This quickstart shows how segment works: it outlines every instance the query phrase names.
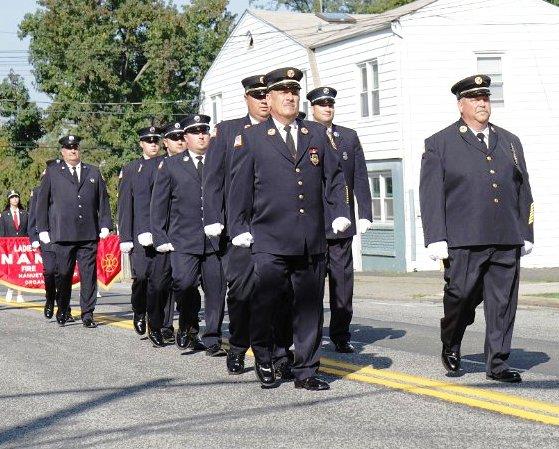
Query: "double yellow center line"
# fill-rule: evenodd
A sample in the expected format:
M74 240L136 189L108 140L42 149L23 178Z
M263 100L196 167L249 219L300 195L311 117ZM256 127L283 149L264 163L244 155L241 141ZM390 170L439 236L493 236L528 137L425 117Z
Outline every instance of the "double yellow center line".
M444 401L546 424L559 425L559 405L530 399L486 389L471 387L451 382L446 382L384 369L378 369L368 366L352 364L333 359L322 357L320 371L326 374L332 375L347 379L389 388L412 394L440 399ZM95 314L96 320L101 323L125 329L133 329L132 321L107 315ZM4 298L0 298L0 302L15 307L43 311L43 305L36 303L6 303Z

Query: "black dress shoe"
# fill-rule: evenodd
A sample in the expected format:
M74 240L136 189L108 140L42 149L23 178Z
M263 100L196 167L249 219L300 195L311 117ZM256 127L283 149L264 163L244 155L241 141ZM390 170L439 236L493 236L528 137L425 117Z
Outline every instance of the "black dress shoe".
M506 369L498 373L491 373L486 375L487 379L490 379L502 382L513 383L517 383L522 381L520 373L514 370L510 369Z
M352 345L348 342L339 342L335 343L335 348L336 352L341 353L354 353L355 349L353 345Z
M47 319L51 319L53 317L54 311L54 303L46 302L44 308L44 315Z
M458 372L460 368L460 361L461 359L460 352L456 351L452 351L443 345L442 353L441 354L441 358L443 365L448 372Z
M261 388L272 388L277 386L274 367L272 363L267 363L261 364L255 361L255 372L257 377L261 384Z
M69 323L71 323L75 322L75 320L71 313L71 311L68 311L67 314L67 320L65 320Z
M189 336L188 348L193 350L194 351L202 351L207 350L207 349L206 345L205 345L197 334L188 334Z
M140 335L144 335L146 331L146 326L145 315L142 314L138 314L134 313L133 322L134 329L137 334Z
M223 349L219 343L215 343L206 349L206 355L212 357L219 357L226 356L227 352Z
M189 335L187 331L182 331L179 329L175 337L175 342L178 348L181 349L185 349L189 346L189 342L190 340Z
M60 326L64 326L67 321L67 313L65 312L58 312L57 310L56 319L56 320L59 325Z
M82 322L83 326L87 328L96 328L98 325L99 324L92 319L94 318L86 318L82 320Z
M283 360L274 364L276 378L286 381L290 381L295 379L295 378L292 372L292 363L288 360Z
M166 344L175 344L175 333L173 328L163 328L165 329L161 329L161 333Z
M242 374L244 372L245 362L245 353L235 353L231 351L227 353L226 365L229 374L234 375Z
M300 389L304 389L312 391L316 391L329 390L330 388L328 383L318 378L313 376L302 380L295 380L294 383L295 388Z
M148 332L148 337L153 344L157 347L164 347L165 343L161 330L157 329L149 329Z

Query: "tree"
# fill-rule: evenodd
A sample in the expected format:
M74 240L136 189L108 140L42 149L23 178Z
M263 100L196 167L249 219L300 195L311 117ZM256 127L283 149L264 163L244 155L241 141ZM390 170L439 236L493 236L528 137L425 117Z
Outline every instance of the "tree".
M8 155L15 156L18 168L20 168L30 161L28 151L36 146L37 140L43 136L44 132L42 125L41 111L34 102L30 102L29 92L22 77L11 70L7 77L3 79L0 85L0 116L4 118L0 126L0 134L4 139L4 145Z
M232 28L234 17L226 10L227 0L194 0L180 12L167 0L37 0L40 7L35 13L27 14L19 25L20 38L30 37L29 53L38 88L54 100L47 109L44 124L53 145L59 135L70 130L84 138L83 145L87 159L93 163L99 163L110 187L116 185L116 178L121 165L137 155L137 129L153 122L159 124L198 110L200 83ZM110 192L113 205L116 198L114 189Z

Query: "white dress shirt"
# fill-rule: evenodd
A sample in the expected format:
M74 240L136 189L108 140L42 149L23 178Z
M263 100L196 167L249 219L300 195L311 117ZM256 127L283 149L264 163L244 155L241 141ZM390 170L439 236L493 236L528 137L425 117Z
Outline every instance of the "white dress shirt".
M75 165L78 182L80 182L81 178L81 162ZM68 164L66 164L69 170L70 170L70 174L72 174L72 171L74 167Z
M480 131L476 131L471 128L469 128L477 138L477 134L481 133L484 134L484 142L489 149L489 128L487 125L486 128L484 130Z
M293 139L296 150L298 147L298 125L296 120L295 120L290 124L291 128L290 133ZM274 118L273 119L274 123L280 134L285 143L286 142L287 134L284 128L287 125L284 125L278 121Z
M202 163L205 164L205 154L201 155L195 153L190 150L188 150L188 152L190 156L191 157L195 167L198 168L198 165L199 161L197 158L198 156L202 156Z

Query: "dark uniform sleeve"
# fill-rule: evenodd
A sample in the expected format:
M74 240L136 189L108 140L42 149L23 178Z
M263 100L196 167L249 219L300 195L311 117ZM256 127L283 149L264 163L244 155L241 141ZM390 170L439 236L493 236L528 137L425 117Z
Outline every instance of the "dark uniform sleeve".
M132 177L131 170L128 170L129 166L124 166L121 172L119 184L118 199L118 219L120 242L134 242L133 229L133 208L132 185Z
M516 138L516 143L513 143L515 152L517 156L519 168L522 173L522 182L519 193L519 205L521 225L521 229L524 240L534 243L534 203L530 185L528 172L524 156L524 152L520 140Z
M99 228L106 228L110 230L113 228L113 224L111 214L109 198L107 190L105 181L103 177L99 171L98 193L99 203L98 207L99 223Z
M38 234L36 227L36 210L35 212L36 204L36 191L33 191L30 199L28 212L28 216L27 231L30 241L30 242L39 241Z
M338 156L332 150L331 145L327 137L325 131L324 136L324 165L323 174L324 196L325 204L328 209L328 213L325 213L325 217L331 217L335 219L340 217L344 217L351 221L351 216L348 202L346 199L346 183ZM327 226L331 226L331 223L326 223Z
M435 150L431 139L425 140L425 150L422 157L419 192L421 216L422 219L425 247L432 243L447 240L446 227L445 201L444 188L444 174L442 162L439 154Z
M49 211L51 195L51 174L49 168L47 168L44 175L38 190L35 209L36 215L36 224L38 233L45 232L50 230L49 221Z
M355 156L354 183L354 194L357 201L359 218L373 221L372 212L372 200L368 176L364 153L357 134L355 132L355 142L354 140Z
M0 237L6 237L6 230L4 220L4 213L3 211L0 215Z
M171 177L163 159L157 169L150 205L150 219L151 229L155 248L164 244L170 243L166 230L171 194Z
M229 235L233 238L245 232L251 232L250 225L252 216L251 215L253 201L255 173L254 172L254 160L252 152L248 144L245 134L243 132L240 143L236 142L231 162L231 174L232 178L229 193L227 200L227 218L229 229Z
M225 168L226 152L226 147L225 136L218 124L216 127L216 135L211 139L205 160L204 173L203 197L204 223L206 225L217 223L225 224L224 213L225 201L224 194L226 167Z

